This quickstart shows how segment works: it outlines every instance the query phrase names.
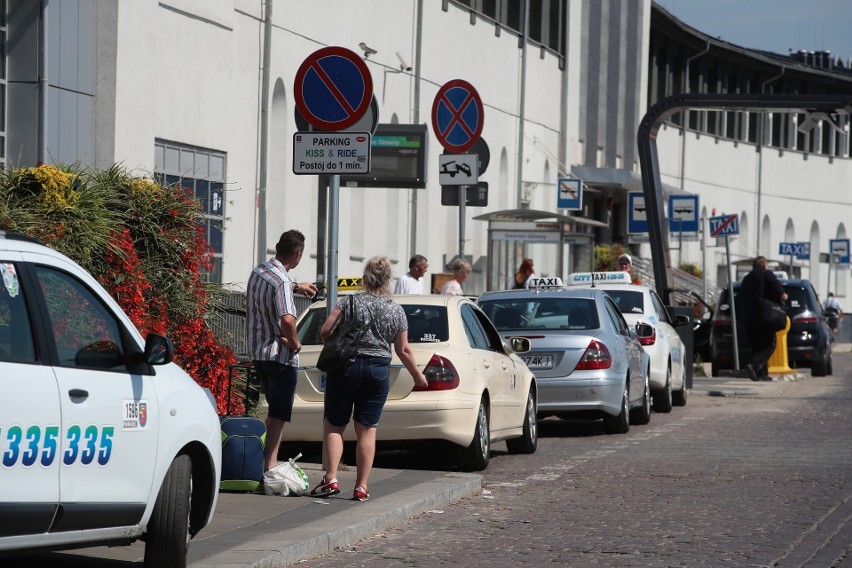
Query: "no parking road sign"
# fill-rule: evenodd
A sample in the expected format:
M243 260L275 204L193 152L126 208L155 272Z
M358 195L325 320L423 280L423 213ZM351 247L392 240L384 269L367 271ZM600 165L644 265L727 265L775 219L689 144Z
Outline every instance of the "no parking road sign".
M451 153L464 153L476 143L482 133L484 116L482 102L475 88L466 81L458 79L447 82L440 88L434 100L432 110L432 123L435 134L442 146Z
M345 129L357 123L370 107L373 96L373 85L369 70L359 55L343 47L331 46L316 51L306 58L296 73L294 92L295 104L300 114L313 126L324 131L337 131Z
M711 237L721 237L735 235L739 235L739 229L738 218L736 214L732 214L709 218Z

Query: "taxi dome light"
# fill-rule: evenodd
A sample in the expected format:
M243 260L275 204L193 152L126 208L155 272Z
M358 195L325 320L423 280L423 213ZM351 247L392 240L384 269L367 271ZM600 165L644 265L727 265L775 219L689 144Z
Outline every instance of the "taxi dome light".
M557 277L531 277L527 285L528 289L559 289L564 288L564 284L561 278Z
M608 271L606 272L593 272L571 273L568 277L568 282L570 286L590 285L606 283L607 284L632 284L631 276L628 272L620 271Z

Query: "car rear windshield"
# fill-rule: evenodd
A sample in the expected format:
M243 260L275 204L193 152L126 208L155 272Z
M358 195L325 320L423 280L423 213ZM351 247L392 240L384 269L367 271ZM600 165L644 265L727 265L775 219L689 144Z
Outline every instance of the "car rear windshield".
M427 343L446 342L449 338L446 307L427 305L402 305L408 321L409 343ZM297 332L300 342L304 345L321 345L320 332L321 328L326 319L326 311L323 307L309 310L299 322Z
M523 329L550 330L561 330L570 329L575 330L596 329L600 327L596 307L593 300L585 298L520 298L516 299L487 300L482 302L481 307L499 331L505 331Z
M605 292L614 300L622 314L642 314L645 312L644 307L644 296L641 291L629 290L615 290L609 289Z

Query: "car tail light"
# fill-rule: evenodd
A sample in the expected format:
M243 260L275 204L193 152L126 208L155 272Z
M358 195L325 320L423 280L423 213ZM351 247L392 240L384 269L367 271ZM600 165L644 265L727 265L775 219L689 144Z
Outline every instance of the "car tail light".
M796 316L792 318L792 322L802 324L817 324L817 318L813 314L809 312L805 312Z
M597 370L610 368L612 364L612 358L608 350L604 344L596 340L592 340L574 370Z
M460 383L459 375L452 363L447 359L436 354L432 356L424 371L428 384L425 388L415 385L413 390L420 391L450 390L458 387Z

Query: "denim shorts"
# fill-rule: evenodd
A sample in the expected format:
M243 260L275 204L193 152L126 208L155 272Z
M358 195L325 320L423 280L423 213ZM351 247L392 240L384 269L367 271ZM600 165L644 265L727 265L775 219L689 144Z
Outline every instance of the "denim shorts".
M338 427L347 425L354 413L354 421L369 427L378 426L380 417L389 392L389 358L358 356L348 370L342 370L329 373L326 379L326 388L324 402L324 414L329 423Z
M257 361L253 361L253 366L256 371L269 406L268 416L288 422L291 418L297 379L297 368L272 361Z

